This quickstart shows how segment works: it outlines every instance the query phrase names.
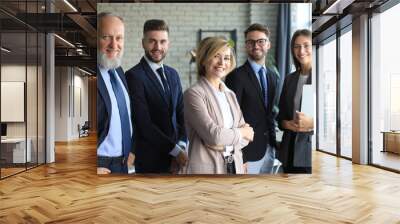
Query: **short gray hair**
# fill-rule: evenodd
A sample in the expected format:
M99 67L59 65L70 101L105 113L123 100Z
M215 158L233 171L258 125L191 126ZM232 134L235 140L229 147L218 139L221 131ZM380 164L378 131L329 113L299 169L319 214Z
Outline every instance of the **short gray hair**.
M98 14L97 17L97 27L99 30L99 25L102 19L106 17L115 17L119 19L119 21L120 19L123 24L124 22L124 21L122 17L114 14L115 13L109 12L102 12Z

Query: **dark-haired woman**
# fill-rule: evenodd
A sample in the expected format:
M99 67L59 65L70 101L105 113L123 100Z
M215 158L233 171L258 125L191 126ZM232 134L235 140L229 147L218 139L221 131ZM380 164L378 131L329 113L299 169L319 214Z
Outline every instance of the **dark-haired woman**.
M284 173L312 173L311 156L311 149L312 145L311 141L314 125L313 117L309 114L301 112L301 107L302 101L309 101L313 99L302 99L303 86L311 83L312 53L312 36L309 30L304 29L302 30L297 30L294 34L291 41L291 49L293 60L296 70L292 73L286 76L282 90L279 105L278 124L280 129L284 131L279 151L279 158L282 163Z

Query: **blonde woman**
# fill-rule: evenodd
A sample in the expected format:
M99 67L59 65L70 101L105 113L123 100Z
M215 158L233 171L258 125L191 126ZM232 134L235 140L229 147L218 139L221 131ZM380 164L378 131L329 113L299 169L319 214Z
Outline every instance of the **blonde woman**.
M254 131L244 120L234 92L227 88L222 80L236 65L233 49L226 40L216 37L208 37L201 41L197 49L197 57L196 61L199 79L197 83L184 92L184 112L186 129L188 134L189 142L189 159L186 172L190 174L242 174L246 173L246 168L243 164L242 153L241 149L253 140Z

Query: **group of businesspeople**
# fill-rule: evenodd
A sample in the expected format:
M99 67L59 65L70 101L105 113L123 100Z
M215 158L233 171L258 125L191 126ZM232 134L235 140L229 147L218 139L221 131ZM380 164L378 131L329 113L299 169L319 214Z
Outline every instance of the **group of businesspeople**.
M103 12L98 15L97 111L98 127L97 174L120 173L127 173L133 166L137 173L230 174L248 174L271 173L276 159L282 162L283 173L311 173L311 136L313 132L313 119L310 115L300 112L303 86L311 83L311 67L312 57L311 32L307 30L299 30L294 33L291 42L291 51L296 70L285 78L280 97L277 96L278 76L274 71L266 66L266 56L271 46L269 29L261 24L252 24L245 31L245 46L248 59L243 65L236 67L235 54L229 41L219 37L208 37L200 41L196 51L196 61L198 81L183 93L178 73L175 69L163 63L169 47L169 30L165 21L154 19L146 21L143 28L142 46L144 50L144 54L139 63L124 73L120 66L124 48L124 24L123 19L111 13ZM284 133L281 143L277 146L275 121ZM274 109L273 100L279 97L279 114Z

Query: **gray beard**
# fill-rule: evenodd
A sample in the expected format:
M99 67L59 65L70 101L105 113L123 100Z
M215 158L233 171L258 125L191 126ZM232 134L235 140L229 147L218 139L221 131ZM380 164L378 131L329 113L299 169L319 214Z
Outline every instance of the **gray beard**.
M108 70L111 69L115 69L121 66L122 57L123 53L122 50L120 53L116 58L112 59L107 58L107 56L103 53L99 51L97 53L97 61L98 65L99 65L104 68Z

